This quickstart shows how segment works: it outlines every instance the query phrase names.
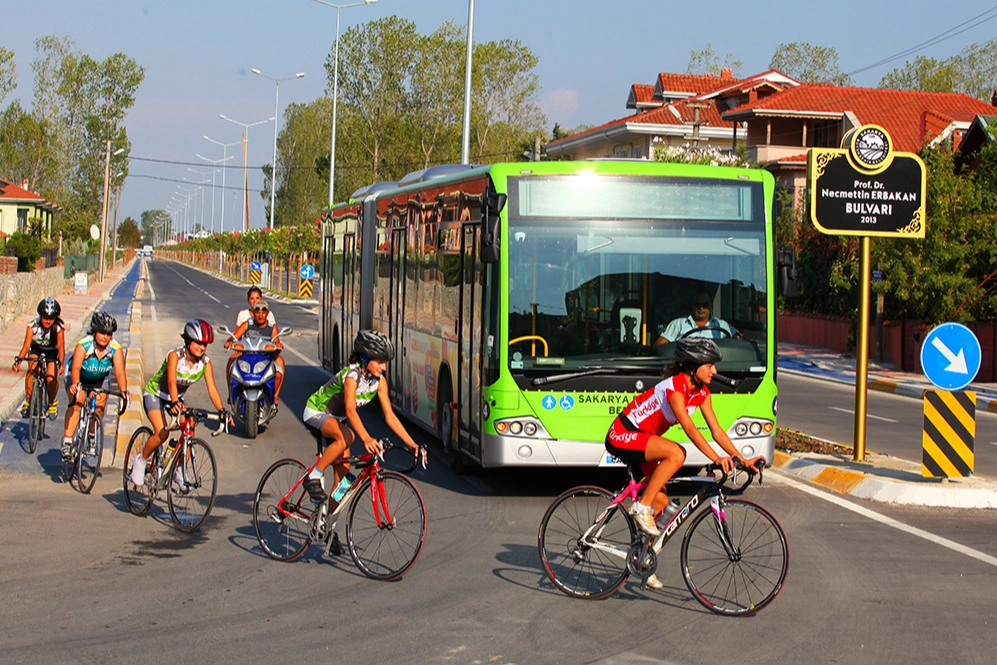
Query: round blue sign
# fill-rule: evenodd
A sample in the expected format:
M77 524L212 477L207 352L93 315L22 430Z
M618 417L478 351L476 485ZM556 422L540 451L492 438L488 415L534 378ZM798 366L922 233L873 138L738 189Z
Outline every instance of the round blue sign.
M543 397L541 401L541 405L545 410L550 411L554 409L557 404L557 400L554 395L548 394Z
M261 265L259 261L252 261L250 266L251 270L256 271L262 270L261 269Z
M570 410L575 406L575 401L573 397L569 395L563 395L559 402L561 409L566 410Z
M302 264L300 271L301 278L306 279L310 279L314 276L315 272L314 267L310 264Z
M956 323L945 323L933 328L925 338L921 348L920 359L923 372L931 383L942 390L951 391L961 390L970 384L978 373L981 363L981 347L974 333L964 325Z

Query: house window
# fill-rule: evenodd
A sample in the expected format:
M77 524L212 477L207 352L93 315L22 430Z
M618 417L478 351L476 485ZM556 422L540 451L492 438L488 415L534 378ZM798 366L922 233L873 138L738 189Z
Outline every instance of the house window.
M629 157L629 148L623 147L625 148L620 148L616 149L615 153L615 157L618 158L624 159Z
M17 208L17 227L18 231L22 233L26 233L28 229L28 217L29 209L25 208Z
M817 122L813 127L813 142L812 147L816 147L835 148L839 146L840 140L838 133L840 123L836 121Z
M632 158L639 159L643 158L642 147L636 146L632 148L631 154Z

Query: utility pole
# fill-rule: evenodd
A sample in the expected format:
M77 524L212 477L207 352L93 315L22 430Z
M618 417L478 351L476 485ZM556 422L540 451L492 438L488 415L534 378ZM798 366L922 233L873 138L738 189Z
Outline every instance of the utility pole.
M694 113L692 140L692 145L693 149L699 149L699 144L700 136L699 132L701 124L700 117L700 110L711 107L709 102L687 102L687 107L693 109Z

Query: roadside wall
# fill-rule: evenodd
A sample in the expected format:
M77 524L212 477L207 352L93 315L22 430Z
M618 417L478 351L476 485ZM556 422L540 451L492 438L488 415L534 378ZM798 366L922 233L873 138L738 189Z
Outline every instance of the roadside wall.
M72 283L65 280L62 265L28 273L0 274L0 332L4 331L19 317L26 313L34 311L39 301L46 296L53 296L57 299L65 293L67 288L72 289Z

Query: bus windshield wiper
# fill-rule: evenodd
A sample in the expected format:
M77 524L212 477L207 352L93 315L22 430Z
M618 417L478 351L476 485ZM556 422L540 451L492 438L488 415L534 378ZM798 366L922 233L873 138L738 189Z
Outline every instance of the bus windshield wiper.
M531 384L535 386L545 385L579 377L603 374L617 374L626 371L646 371L647 367L633 366L618 366L616 367L600 367L578 372L553 375L545 377L537 377L531 380Z

